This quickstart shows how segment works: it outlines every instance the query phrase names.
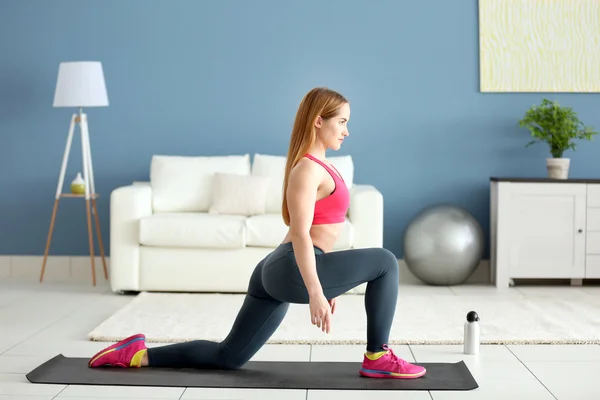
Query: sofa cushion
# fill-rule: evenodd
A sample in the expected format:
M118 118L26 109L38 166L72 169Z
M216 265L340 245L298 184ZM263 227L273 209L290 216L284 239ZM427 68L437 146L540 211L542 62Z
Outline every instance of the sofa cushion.
M209 214L218 214L241 215L247 216L265 214L267 195L270 181L269 177L235 174L215 173L212 189L212 203L209 209Z
M246 240L248 246L269 247L277 247L283 240L289 228L286 226L280 213L268 213L270 214L258 215L249 217L246 222Z
M283 185L285 174L286 157L282 156L259 154L254 154L251 173L254 175L270 177L271 179L268 192L268 196L266 208L266 213L277 213L281 212L283 196ZM348 155L344 156L327 157L327 160L339 171L349 189L353 186L354 172L354 167L352 157Z
M282 242L288 230L288 228L283 221L281 214L277 213L271 213L262 215L252 216L247 219L246 226L246 242L248 246L271 247L276 247ZM335 250L351 248L353 244L354 229L350 221L347 218L334 247Z
M260 154L255 154L252 165L252 175L256 176L269 177L270 179L269 188L267 193L266 210L267 213L276 213L281 212L282 200L283 198L282 193L285 171L286 157Z
M150 181L152 188L152 199L153 211L157 213L168 212L208 212L212 201L212 185L214 174L218 172L247 175L251 174L249 153L244 155L218 156L180 156L154 155L151 162L150 175Z
M245 247L246 243L245 227L246 217L230 215L210 215L206 213L157 213L140 219L139 240L141 245L150 246L228 249L237 249Z

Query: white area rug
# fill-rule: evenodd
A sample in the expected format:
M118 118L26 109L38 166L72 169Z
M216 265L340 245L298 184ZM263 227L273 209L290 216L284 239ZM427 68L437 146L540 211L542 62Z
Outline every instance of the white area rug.
M499 296L402 294L399 298L389 344L461 344L463 340L463 326L469 310L476 310L481 319L481 343L489 344L600 343L600 296L566 297L554 296L523 298L515 296ZM201 339L220 341L227 335L243 301L243 295L218 294L140 293L127 305L110 317L89 333L88 338L95 341L117 341L137 332L146 334L148 342L172 343ZM291 304L287 315L278 329L267 343L276 344L366 344L366 318L363 295L344 295L337 298L337 308L332 320L332 331L327 335L310 323L308 305Z

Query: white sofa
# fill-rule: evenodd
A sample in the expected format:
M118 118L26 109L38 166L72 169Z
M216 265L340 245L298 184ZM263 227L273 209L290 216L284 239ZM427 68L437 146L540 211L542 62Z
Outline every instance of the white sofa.
M110 282L113 292L142 291L216 292L233 293L246 293L250 275L258 262L281 243L288 229L280 215L285 157L260 154L255 154L251 164L249 154L226 156L154 156L151 161L149 182L134 182L130 185L117 188L110 195ZM354 165L350 156L327 157L338 170L350 188L351 203L343 232L335 245L335 250L383 246L383 198L381 193L372 185L354 184ZM363 293L366 285L361 285L352 292Z

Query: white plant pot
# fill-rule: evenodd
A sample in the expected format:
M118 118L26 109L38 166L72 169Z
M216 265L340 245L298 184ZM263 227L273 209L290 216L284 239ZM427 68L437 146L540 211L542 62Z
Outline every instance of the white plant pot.
M555 179L567 179L569 171L570 163L570 158L547 158L546 163L548 174L548 178Z

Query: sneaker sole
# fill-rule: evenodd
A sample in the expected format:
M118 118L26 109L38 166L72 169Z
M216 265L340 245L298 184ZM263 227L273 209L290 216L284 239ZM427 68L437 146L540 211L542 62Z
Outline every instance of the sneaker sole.
M108 347L95 354L88 363L88 366L91 367L93 363L103 356L109 353L128 346L133 343L140 340L145 340L145 334L138 334L127 338Z
M365 369L361 368L359 371L360 375L365 377L376 378L401 379L412 379L421 377L426 374L426 369L418 373L410 374L403 374L384 371L370 370Z

